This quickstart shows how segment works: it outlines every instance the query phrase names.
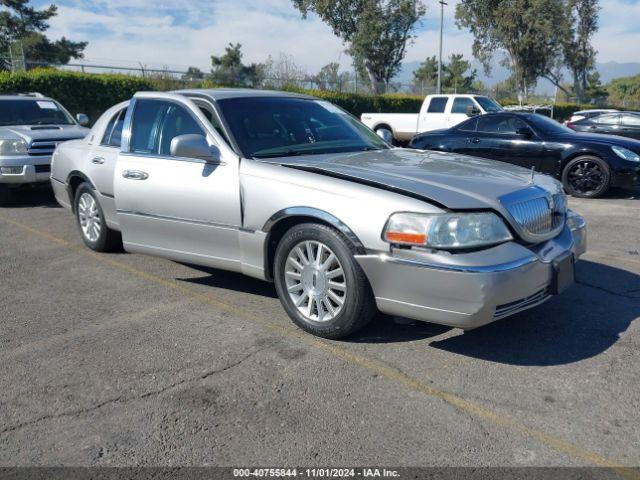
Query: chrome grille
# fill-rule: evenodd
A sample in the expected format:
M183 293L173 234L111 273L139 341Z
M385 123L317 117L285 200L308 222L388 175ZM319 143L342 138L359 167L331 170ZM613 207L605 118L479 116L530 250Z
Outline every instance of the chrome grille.
M73 140L73 138L68 138L66 139L44 140L33 141L28 149L28 154L31 156L39 156L52 155L57 145L61 143L69 140Z
M527 234L535 237L546 236L559 230L564 223L566 211L566 202L564 194L556 194L551 196L541 196L514 203L508 204L507 208L515 220L525 232Z

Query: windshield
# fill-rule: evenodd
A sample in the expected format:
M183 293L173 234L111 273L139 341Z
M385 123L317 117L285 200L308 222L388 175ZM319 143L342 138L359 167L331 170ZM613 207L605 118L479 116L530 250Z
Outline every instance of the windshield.
M571 129L548 117L538 114L532 114L527 117L527 119L538 132L549 135L560 134L565 134L570 133L574 135L575 131Z
M47 124L66 125L76 124L73 120L56 102L49 100L2 100L0 103L0 126L27 125L43 125Z
M223 99L218 101L222 113L243 155L247 158L268 158L297 155L313 155L331 153L388 149L388 145L374 133L363 125L355 118L329 102L316 100L286 97L246 97L242 98Z
M503 111L503 107L494 100L488 97L482 96L473 97L483 109L488 113Z

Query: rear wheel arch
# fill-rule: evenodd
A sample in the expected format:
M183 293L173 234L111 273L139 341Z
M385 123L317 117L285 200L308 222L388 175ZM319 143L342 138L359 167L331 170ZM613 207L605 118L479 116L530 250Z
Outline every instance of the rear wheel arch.
M67 189L69 197L70 203L75 214L75 198L78 187L82 184L85 183L89 184L95 191L95 187L92 181L83 173L79 171L75 170L70 172L67 178Z
M328 212L319 209L307 207L291 207L280 211L273 215L265 224L261 231L267 232L267 237L265 241L264 264L266 279L273 280L274 263L276 250L280 241L289 230L297 225L305 223L315 223L328 226L341 233L352 247L354 253L363 254L366 252L365 247L355 233L342 221Z
M386 129L390 131L395 134L395 133L392 127L389 125L385 123L379 123L381 124L376 124L373 128L374 132L375 131L379 129Z

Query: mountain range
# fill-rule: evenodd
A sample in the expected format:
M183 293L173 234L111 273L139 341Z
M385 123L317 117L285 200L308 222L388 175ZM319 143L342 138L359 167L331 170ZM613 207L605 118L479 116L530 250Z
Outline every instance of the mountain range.
M601 82L605 84L616 78L632 76L640 74L640 62L618 63L620 62L605 62L596 64L597 69L600 74ZM500 64L497 60L493 62L490 75L485 74L483 67L476 59L471 61L473 69L477 71L478 79L488 86L492 87L505 80L510 76L510 70ZM420 66L421 62L416 61L404 63L400 73L396 76L395 80L401 83L411 83L413 76L413 72ZM539 94L552 95L555 90L555 86L547 80L541 79L538 84L535 90ZM569 83L571 80L568 70L564 76L565 80Z

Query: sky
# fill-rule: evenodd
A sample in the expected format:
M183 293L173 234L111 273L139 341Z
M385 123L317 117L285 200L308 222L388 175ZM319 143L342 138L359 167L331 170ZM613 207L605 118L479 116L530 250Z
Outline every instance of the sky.
M51 20L50 38L65 36L73 40L84 40L90 43L84 54L87 62L123 66L144 64L149 68L166 68L182 70L191 65L209 71L211 54L221 54L228 43L242 43L246 63L265 61L269 54L276 56L281 52L293 56L297 64L309 73L314 73L327 63L338 62L348 69L351 63L340 40L317 17L303 19L289 0L50 0L35 0L32 5L43 6L53 2L59 6L59 15ZM600 30L594 40L599 62L640 62L640 0L601 0ZM405 62L420 61L438 52L440 8L436 0L425 0L428 10L417 30L415 42L408 48ZM472 36L455 26L454 15L456 0L450 0L445 10L444 54L462 53L471 58Z

